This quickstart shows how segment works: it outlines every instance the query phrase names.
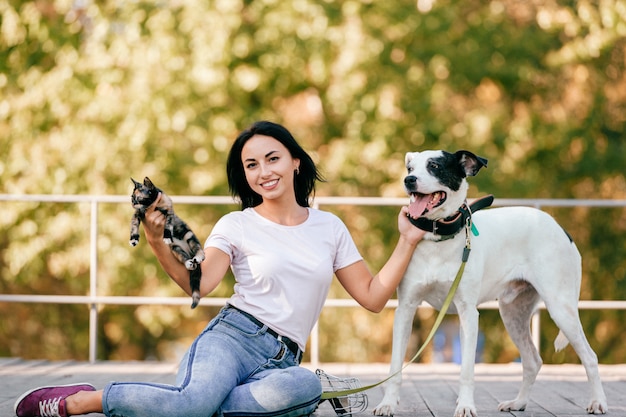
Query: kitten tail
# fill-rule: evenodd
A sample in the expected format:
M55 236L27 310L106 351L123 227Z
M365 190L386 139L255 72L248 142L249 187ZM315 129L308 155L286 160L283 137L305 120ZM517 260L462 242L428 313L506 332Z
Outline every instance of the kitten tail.
M191 307L193 309L197 307L200 301L200 289L201 273L202 275L201 268L197 264L195 269L189 271L190 277L190 283L192 294L191 293L192 298L192 302Z
M198 305L200 301L200 296L199 291L194 291L192 294L192 300L191 309L195 309Z

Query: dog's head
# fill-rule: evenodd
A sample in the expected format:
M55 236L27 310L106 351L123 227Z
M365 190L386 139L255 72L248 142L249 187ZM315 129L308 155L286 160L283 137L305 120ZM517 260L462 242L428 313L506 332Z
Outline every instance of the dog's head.
M450 216L456 212L465 201L468 187L466 177L476 175L481 168L487 166L487 160L464 150L451 153L439 150L430 150L421 152L410 152L405 155L405 162L408 174L404 179L405 190L410 197L409 214L414 219L425 217L432 220L442 219Z

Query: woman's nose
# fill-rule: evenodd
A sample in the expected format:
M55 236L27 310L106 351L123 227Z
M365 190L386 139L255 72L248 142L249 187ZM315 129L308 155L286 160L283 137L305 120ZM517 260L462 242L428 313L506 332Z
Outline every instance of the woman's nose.
M268 165L264 164L261 164L261 175L264 177L270 176L272 173L271 169Z

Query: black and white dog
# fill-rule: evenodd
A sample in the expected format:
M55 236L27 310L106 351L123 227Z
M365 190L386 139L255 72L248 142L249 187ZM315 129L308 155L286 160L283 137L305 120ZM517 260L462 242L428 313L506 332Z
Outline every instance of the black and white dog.
M459 151L453 154L441 150L406 153L405 160L408 174L404 179L405 188L410 197L409 213L413 223L430 232L418 246L398 290L399 305L394 320L392 356L390 373L396 373L402 366L415 312L420 302L425 301L437 309L441 308L460 265L466 239L470 238L471 252L450 310L457 313L460 319L462 359L459 391L455 417L477 416L474 400L474 368L478 329L478 304L491 300L498 300L500 313L508 333L519 350L523 367L522 386L516 398L499 404L500 411L524 410L529 400L530 390L543 363L531 339L530 320L540 299L544 302L550 315L561 331L555 341L555 349L561 350L570 342L585 368L591 390L591 400L587 408L589 414L602 414L608 412L606 398L599 376L597 357L586 339L578 314L578 304L581 281L581 256L568 234L545 212L529 207L506 207L473 212L466 204L468 184L465 177L476 175L488 162L468 151ZM393 415L399 400L400 373L387 382L384 398L373 412L377 415ZM469 217L474 226L472 231L466 225Z

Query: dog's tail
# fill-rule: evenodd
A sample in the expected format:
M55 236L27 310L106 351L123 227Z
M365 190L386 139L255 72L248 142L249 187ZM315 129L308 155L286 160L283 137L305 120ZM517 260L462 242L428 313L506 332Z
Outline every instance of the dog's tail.
M566 337L561 330L559 332L554 342L555 351L558 352L565 348L569 343L568 339Z

